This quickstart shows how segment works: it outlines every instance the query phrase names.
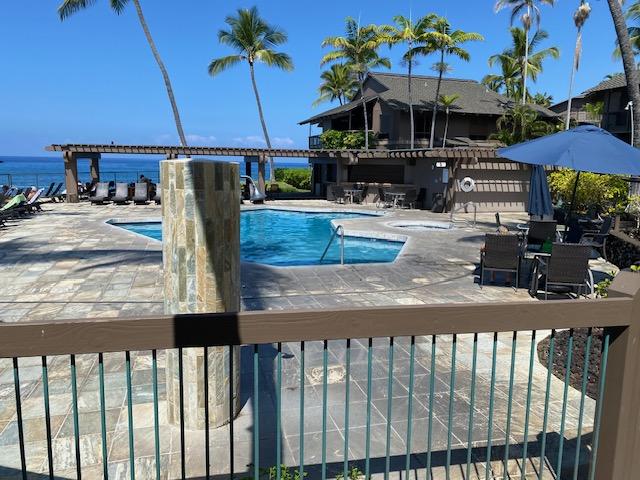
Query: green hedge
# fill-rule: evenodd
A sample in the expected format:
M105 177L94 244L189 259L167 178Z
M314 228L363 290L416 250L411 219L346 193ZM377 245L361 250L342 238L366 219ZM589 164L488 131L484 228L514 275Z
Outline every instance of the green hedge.
M320 135L322 148L329 149L362 149L365 145L365 140L364 131L346 131L328 130ZM373 132L369 132L369 145L371 149L375 146L376 136Z
M277 182L283 182L301 190L311 191L311 170L308 168L275 168L275 178Z
M612 214L621 213L628 204L628 183L623 176L611 175L602 175L583 171L580 175L576 197L576 211L586 211L593 209ZM550 190L557 197L561 198L566 203L571 201L576 178L576 172L568 169L551 172L548 177Z

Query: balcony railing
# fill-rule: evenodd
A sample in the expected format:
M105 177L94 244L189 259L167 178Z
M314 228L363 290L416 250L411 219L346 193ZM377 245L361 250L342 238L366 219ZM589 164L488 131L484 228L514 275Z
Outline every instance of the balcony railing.
M312 135L314 136L309 136L309 149L322 149L322 145L321 136L319 135Z
M14 397L13 416L0 409L1 418L13 422L19 443L14 454L0 455L0 476L14 478L83 476L145 478L230 476L282 479L294 471L310 478L369 478L375 474L441 478L455 472L457 478L560 478L632 479L640 467L637 430L638 420L640 294L596 301L566 301L329 310L274 311L6 324L0 324L0 358L9 364L0 377L12 378ZM164 350L203 349L206 360L209 348L242 346L241 396L250 412L215 430L204 421L200 430L185 430L182 407L178 427L166 426L162 413ZM578 391L568 386L568 372L560 389L552 372L553 360L561 349L566 355L566 366L577 365L582 373ZM599 358L600 374L595 405L586 395L590 358ZM539 339L549 334L549 359L540 383L536 350ZM41 413L44 438L34 444L34 419ZM575 328L586 327L586 347L575 347ZM604 327L601 352L593 348L594 328ZM568 328L568 343L555 345L556 337ZM180 406L185 402L180 361ZM209 391L205 389L205 419L209 406ZM98 403L95 409L88 408L91 399ZM209 379L207 361L202 372Z

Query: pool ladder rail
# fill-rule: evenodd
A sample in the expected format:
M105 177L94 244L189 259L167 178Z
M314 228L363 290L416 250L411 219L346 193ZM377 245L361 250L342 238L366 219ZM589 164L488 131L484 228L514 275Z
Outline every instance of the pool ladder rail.
M331 237L320 258L320 262L322 262L326 255L332 243L336 236L340 235L341 242L340 247L340 264L344 266L344 229L342 225L338 225L334 231Z
M450 223L453 225L457 223L462 223L473 228L476 228L477 222L477 204L471 201L460 206L456 209L452 209L450 213ZM473 223L466 219L460 219L458 220L454 219L454 214L458 212L464 208L465 213L468 213L468 208L472 206L474 215L473 218Z

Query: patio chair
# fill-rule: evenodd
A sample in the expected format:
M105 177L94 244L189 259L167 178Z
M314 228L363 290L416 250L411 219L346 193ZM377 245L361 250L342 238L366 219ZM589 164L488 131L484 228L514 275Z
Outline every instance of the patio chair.
M485 271L499 271L515 274L515 289L519 288L519 279L521 252L520 242L518 236L514 234L504 234L488 233L485 237L485 243L483 251L481 252L479 285L481 289L483 285Z
M155 191L154 195L152 200L157 204L155 205L160 205L161 203L161 184L156 184ZM242 201L242 197L241 195L241 199Z
M133 200L135 204L147 204L149 196L148 195L148 182L139 182L135 184L135 189L134 193Z
M38 201L45 189L40 189L35 192L30 199L18 208L22 209L25 212L29 213L33 213L39 211L43 211Z
M109 190L108 183L104 182L97 182L96 187L94 195L89 197L92 204L97 204L101 205L108 201L109 201Z
M51 182L51 183L49 186L41 196L41 198L49 198L55 187L55 182Z
M63 184L64 183L60 182L57 185L47 197L50 201L55 202L61 199Z
M417 189L410 189L406 191L406 192L404 197L400 201L402 208L407 208L411 209L415 208L418 196Z
M529 223L526 237L527 245L531 245L540 246L547 241L556 242L559 238L557 232L557 221L539 220L531 220Z
M500 219L500 214L501 213L497 212L495 213L496 227L498 229L502 226L501 217Z
M121 205L128 204L129 199L128 188L128 184L123 182L121 184L120 182L116 184L116 189L115 194L112 198L113 203Z
M607 239L613 226L613 218L609 216L608 217L604 217L601 225L599 229L591 231L588 230L584 232L579 242L582 245L587 245L595 249L599 249L602 253L603 258L608 261L606 253L606 245Z
M591 251L591 247L587 245L555 242L551 254L548 258L537 257L534 269L535 293L539 290L540 276L544 277L544 300L548 299L549 287L563 287L577 290L578 298L582 293L584 287L590 288L590 293L593 294L594 287L593 276L589 268L589 262Z
M425 201L426 203L427 193L427 189L425 188L420 188L418 194L415 204L416 204L416 208L421 209L422 209L426 208Z
M344 204L345 202L346 194L345 196L344 188L340 185L331 185L331 190L334 198L334 202Z

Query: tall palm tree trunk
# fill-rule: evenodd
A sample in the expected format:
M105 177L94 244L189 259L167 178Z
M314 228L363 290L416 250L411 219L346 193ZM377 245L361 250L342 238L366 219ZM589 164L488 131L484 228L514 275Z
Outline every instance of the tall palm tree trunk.
M444 50L441 50L439 73L433 109L430 135L429 148L433 148L435 139L435 130L439 96L440 95L441 81L443 76L444 58Z
M522 92L522 105L525 105L526 101L527 87L528 60L529 48L529 28L525 28L525 53L523 69Z
M448 106L446 109L446 118L444 132L442 147L446 147L446 142L448 130L449 121L449 117L450 111Z
M415 148L415 140L414 115L412 93L411 85L412 83L412 62L411 58L408 62L408 99L409 103L410 123L410 148L413 149ZM411 42L408 47L411 48Z
M579 53L578 49L579 49L581 33L581 28L578 28L578 31L576 39L576 44L574 52L574 60L572 64L572 70L571 72L569 89L567 105L567 113L566 117L565 130L569 130L570 126L571 111L572 101L572 94L573 88Z
M253 88L257 104L258 111L261 124L266 144L268 149L272 148L264 116L261 102L255 78L254 66L251 62L249 63L250 69L250 74ZM270 169L270 173L269 178L272 183L275 181L275 168L273 158L269 156Z
M171 106L179 138L182 146L188 146L182 125L179 112L168 73L156 47L145 19L139 0L133 0L134 5L141 25L154 57L163 77L165 85Z
M638 73L624 15L619 0L607 0L616 32L623 62L624 71L626 77L628 94L632 102L635 109L639 109L640 105L640 89ZM634 133L631 143L635 146L640 146L640 116L635 114L633 119ZM634 176L630 185L630 195L640 194L640 178Z
M368 116L367 107L364 94L364 79L363 75L359 74L360 85L362 105L363 105L364 123L365 148L365 150L369 150L369 135L368 120Z

